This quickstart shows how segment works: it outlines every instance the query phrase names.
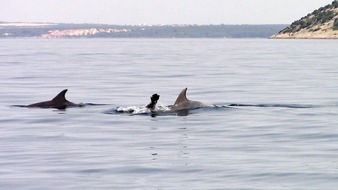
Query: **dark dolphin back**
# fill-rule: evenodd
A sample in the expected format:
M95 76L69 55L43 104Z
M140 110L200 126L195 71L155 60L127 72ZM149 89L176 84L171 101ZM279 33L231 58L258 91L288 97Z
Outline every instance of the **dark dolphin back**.
M69 101L65 98L65 95L68 90L69 89L66 89L62 91L51 100L49 101L40 102L28 105L27 107L34 107L47 108L51 108L64 109L69 106L77 106L77 104L75 104Z
M68 89L66 89L62 91L52 99L52 102L58 103L59 102L63 102L67 101L65 97L66 91L67 93Z

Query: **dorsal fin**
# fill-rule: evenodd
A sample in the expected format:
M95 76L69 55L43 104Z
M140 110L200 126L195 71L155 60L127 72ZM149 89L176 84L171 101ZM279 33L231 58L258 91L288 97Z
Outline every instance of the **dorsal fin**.
M179 104L186 101L189 101L186 96L187 88L185 88L185 90L184 88L178 96L174 104L175 105Z
M51 100L54 102L62 102L67 101L65 97L65 95L68 90L69 89L65 89L62 91L56 96Z

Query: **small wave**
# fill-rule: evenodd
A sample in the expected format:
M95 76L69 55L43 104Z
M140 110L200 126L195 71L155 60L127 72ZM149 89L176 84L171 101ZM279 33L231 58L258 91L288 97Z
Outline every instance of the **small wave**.
M110 104L104 104L90 103L80 103L84 106L101 106L112 105Z
M146 113L150 111L145 107L130 106L128 107L117 107L116 110L117 112L124 113L131 113L135 114Z
M103 104L87 103L80 103L75 106L70 106L66 108L76 108L76 107L80 108L90 106L100 106L111 105L109 104ZM17 107L24 108L28 108L28 106L26 105L12 105L9 107Z
M174 111L171 109L173 105L157 105L154 111L147 108L144 106L137 106L119 107L113 108L104 112L104 113L109 114L119 114L140 115L149 115L153 117L160 116L173 116L171 115L178 116L186 116L194 113L194 110L213 110L234 108L229 106L223 105L211 105L207 107L179 110Z
M119 107L113 108L105 112L106 113L110 114L113 113L124 113L136 115L148 114L152 114L156 112L165 112L170 111L170 106L164 106L160 105L162 106L156 106L155 110L151 111L151 110L144 106L135 106Z
M283 108L310 108L319 107L317 106L311 105L295 104L230 104L227 106L234 107L270 107L275 108L273 107L278 108L276 107Z
M9 107L17 107L26 108L28 106L24 105L12 105Z
M233 108L233 106L227 105L221 105L215 104L213 105L211 106L213 107L209 107L207 108L221 109L228 109L231 108L229 109Z

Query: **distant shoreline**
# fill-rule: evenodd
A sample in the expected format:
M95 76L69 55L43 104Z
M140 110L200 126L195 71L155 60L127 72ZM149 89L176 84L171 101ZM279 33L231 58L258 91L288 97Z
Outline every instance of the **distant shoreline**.
M38 38L49 38L47 39L56 38L268 38L287 26L283 24L251 25L191 25L116 25L94 24L76 24L42 23L0 22L0 38L19 38L23 37Z

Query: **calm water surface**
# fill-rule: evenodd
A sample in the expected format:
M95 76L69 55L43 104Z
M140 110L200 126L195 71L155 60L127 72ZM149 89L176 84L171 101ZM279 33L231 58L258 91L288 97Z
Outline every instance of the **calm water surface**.
M245 40L212 39L83 39L48 40L38 39L2 39L0 49L0 189L193 189L336 189L338 185L338 71L337 40L267 40L263 39ZM149 103L149 98L154 92L161 95L159 105L172 105L181 89L189 87L188 95L190 99L216 105L222 108L192 110L188 116L171 115L152 117L148 115L119 114L106 111L118 107L141 107ZM52 99L58 92L68 88L67 99L77 103L106 104L65 110L45 109L29 109L12 105L24 105Z

